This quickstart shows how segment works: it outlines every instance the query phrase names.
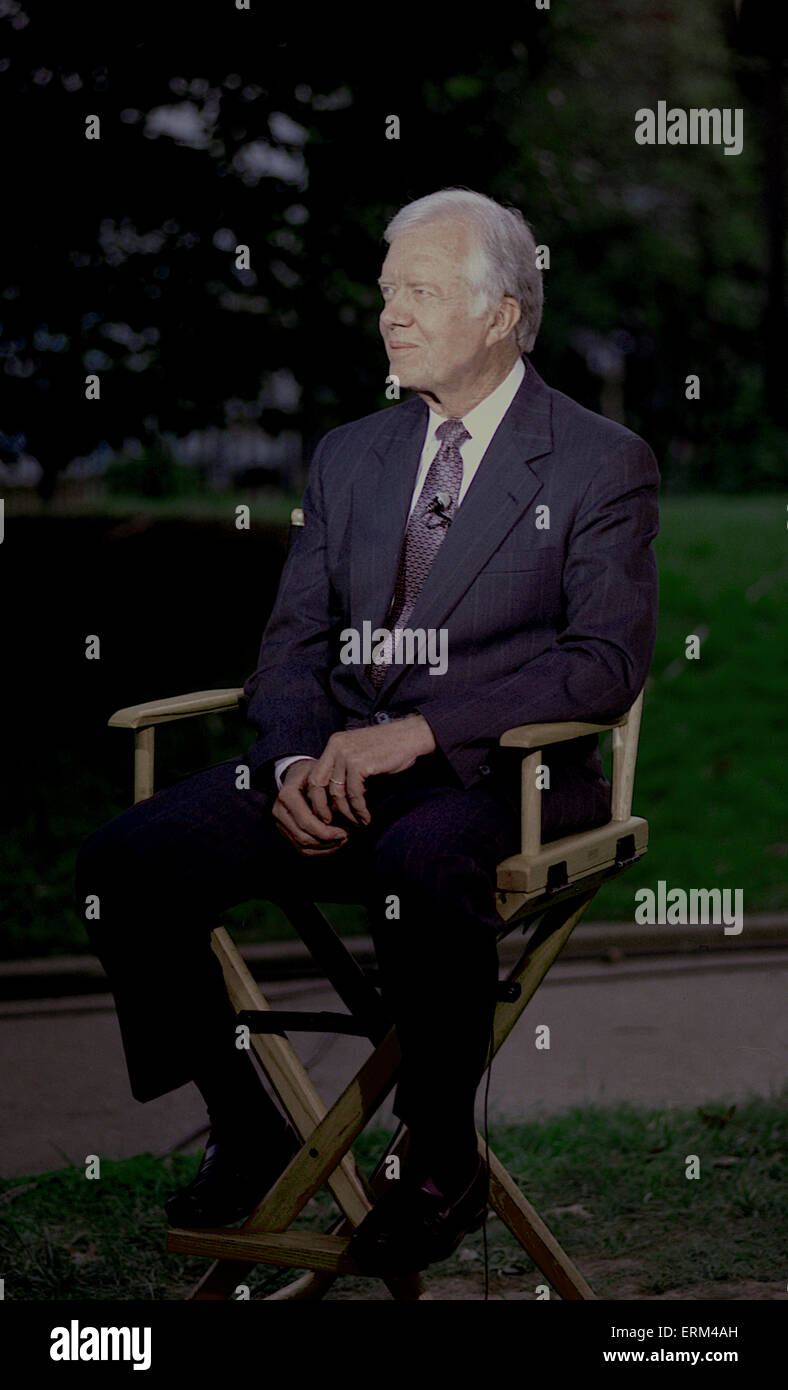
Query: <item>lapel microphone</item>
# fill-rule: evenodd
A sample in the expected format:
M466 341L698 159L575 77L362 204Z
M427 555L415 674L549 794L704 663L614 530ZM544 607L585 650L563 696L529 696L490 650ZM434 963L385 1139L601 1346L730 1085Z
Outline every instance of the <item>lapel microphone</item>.
M451 524L452 518L446 514L446 510L452 503L452 498L450 494L446 492L438 492L427 508L427 512L437 515L447 526Z

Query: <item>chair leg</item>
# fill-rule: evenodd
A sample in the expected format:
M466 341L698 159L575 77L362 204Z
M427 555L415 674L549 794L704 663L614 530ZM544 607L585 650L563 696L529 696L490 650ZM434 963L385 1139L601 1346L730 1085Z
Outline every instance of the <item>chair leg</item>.
M226 1233L241 1238L259 1233L272 1234L286 1231L320 1185L330 1179L340 1159L377 1109L390 1088L399 1058L399 1049L395 1038L388 1038L368 1060L315 1130L270 1191L238 1232ZM197 1300L226 1300L259 1260L233 1258L216 1260L191 1296ZM405 1280L384 1280L396 1298L422 1297L424 1292L417 1275ZM198 1232L181 1231L173 1227L168 1237L168 1249L196 1250L203 1242ZM356 1177L364 1202L364 1214L370 1209L374 1196L361 1176ZM353 1211L348 1211L334 1192L351 1230L359 1223Z
M241 1229L244 1234L264 1231L273 1233L286 1230L319 1186L326 1181L351 1228L356 1227L371 1208L373 1196L347 1151L390 1091L400 1059L399 1044L392 1028L332 1108L328 1111L291 1045L286 1039L275 1035L255 1035L251 1042L270 1080L305 1144ZM219 927L213 934L213 947L222 964L230 996L236 1010L270 1008L225 930ZM214 1262L191 1296L197 1300L226 1300L258 1261L230 1259ZM419 1282L396 1280L397 1296L422 1297L424 1292ZM167 1248L182 1248L188 1233L171 1231Z
M335 1281L335 1276L331 1274L323 1274L316 1271L306 1271L300 1276L273 1293L265 1296L264 1301L316 1301L323 1298Z
M238 1233L240 1237L260 1231L268 1234L286 1230L321 1181L306 1185L306 1180L298 1176L297 1166L304 1153L303 1148ZM195 1300L227 1300L258 1262L222 1258L211 1266L192 1295ZM319 1270L308 1272L270 1297L274 1299L318 1299L326 1293L337 1276ZM396 1300L407 1301L431 1299L419 1273L408 1276L391 1276L383 1280ZM360 1175L367 1197L367 1210L383 1189L385 1181L382 1160L368 1186ZM199 1234L172 1230L168 1242L171 1249L183 1249L200 1242ZM348 1092L354 1088L352 1083L318 1129L338 1128L334 1112L339 1107L348 1108ZM349 1235L357 1224L345 1213L331 1230L338 1235ZM312 1138L325 1153L324 1165L336 1163L336 1155L332 1155L328 1141L322 1144L317 1130ZM388 1153L399 1153L405 1144L406 1132L402 1126L395 1141L389 1147ZM375 1109L387 1092L388 1084L379 1090ZM358 1128L359 1133L367 1121L368 1116L362 1118ZM370 1094L374 1094L374 1085L370 1084Z
M310 1138L327 1113L325 1105L295 1050L286 1038L275 1034L252 1035L251 1045L296 1131L303 1140ZM225 928L217 928L212 934L212 946L221 963L230 1000L236 1010L255 1009L267 1011L270 1007ZM330 1175L328 1182L336 1201L358 1223L368 1211L368 1200L352 1158L343 1156L337 1170Z
M267 1301L290 1299L305 1300L322 1298L333 1284L337 1276L316 1271L307 1271L303 1275L267 1297ZM416 1274L408 1276L395 1276L385 1282L396 1301L419 1301L432 1300L432 1296L424 1286L421 1275ZM374 1197L379 1197L385 1189L384 1164L390 1155L404 1156L402 1151L407 1145L408 1131L402 1122L387 1148L387 1152L382 1156L369 1180L369 1186ZM346 1217L339 1217L329 1229L331 1234L350 1237L354 1227Z
M565 901L544 913L535 933L521 956L507 977L507 983L520 985L517 997L514 1001L500 1001L496 1007L494 1022L494 1055L508 1036L548 971L566 944L572 932L584 914L599 889L595 888L582 896Z
M505 1168L490 1150L490 1204L563 1300L595 1300L596 1296L582 1275L520 1190ZM483 1151L484 1143L480 1136L480 1146Z
M324 1297L338 1276L313 1270L306 1273L269 1296L264 1301L295 1300L315 1300ZM432 1296L424 1286L421 1275L415 1274L408 1276L393 1276L385 1282L396 1301L432 1301ZM384 1165L387 1158L391 1155L402 1157L402 1150L406 1148L408 1131L401 1123L387 1149L386 1154L382 1156L369 1180L369 1186L374 1197L379 1197L385 1189ZM355 1227L345 1216L340 1216L329 1229L330 1234L349 1237Z
M399 1057L399 1050L394 1038L395 1062L391 1061L391 1038L376 1051L317 1127L294 1159L237 1234L241 1238L259 1232L269 1234L286 1231L318 1187L331 1178L340 1158L364 1127L389 1090ZM191 1296L195 1300L227 1300L259 1261L221 1258L211 1266ZM426 1297L420 1276L384 1280L395 1298L412 1300ZM172 1228L168 1238L168 1248L184 1250L200 1244L199 1232L189 1233ZM334 1277L317 1271L317 1280L305 1285L301 1280L297 1281L303 1297L321 1297ZM356 1180L363 1195L365 1214L371 1207L380 1177L372 1189L358 1173ZM344 1211L343 1234L352 1231L358 1222L334 1191L335 1197Z
M504 1167L490 1150L490 1204L561 1297L565 1299L596 1299L593 1291ZM595 888L580 897L566 900L545 913L525 951L507 977L508 982L520 985L518 996L513 1002L499 1002L496 1008L493 1031L493 1057L498 1052L599 889ZM485 1153L484 1139L477 1133L480 1152Z

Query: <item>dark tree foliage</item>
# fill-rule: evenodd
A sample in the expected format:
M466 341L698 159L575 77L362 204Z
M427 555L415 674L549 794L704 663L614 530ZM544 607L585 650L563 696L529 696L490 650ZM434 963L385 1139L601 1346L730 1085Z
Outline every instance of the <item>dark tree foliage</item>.
M645 0L519 8L513 39L486 28L477 43L464 25L429 32L393 17L335 20L324 37L297 15L282 38L261 4L239 12L225 6L97 9L8 4L0 21L0 88L5 151L0 310L3 396L0 447L6 461L26 452L40 460L47 494L68 461L105 443L116 451L132 438L155 450L164 436L241 422L301 434L305 461L326 429L385 405L386 362L376 328L383 227L400 204L441 186L468 186L520 207L550 252L545 319L533 360L549 381L593 408L612 412L650 440L674 485L767 486L779 480L785 447L780 361L786 326L784 259L784 58L755 5L657 6ZM634 112L663 98L680 105L744 107L746 147L736 158L716 148L645 148L634 143ZM685 377L701 376L701 400L686 401ZM100 376L101 401L85 398L85 376ZM250 270L235 268L235 246L249 246ZM99 116L101 138L86 139L86 117ZM386 139L386 117L399 117L400 139ZM293 378L299 394L288 400L282 384Z

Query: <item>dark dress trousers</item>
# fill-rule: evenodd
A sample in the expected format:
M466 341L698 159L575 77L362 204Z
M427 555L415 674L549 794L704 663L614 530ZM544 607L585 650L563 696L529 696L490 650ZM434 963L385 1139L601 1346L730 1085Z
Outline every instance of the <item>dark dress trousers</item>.
M132 808L87 839L78 856L77 897L82 914L88 894L99 894L100 918L85 925L114 990L133 1095L148 1100L188 1081L232 1020L209 934L224 909L253 898L280 900L294 882L318 901L366 903L385 990L393 1010L404 1055L394 1109L410 1123L472 1100L481 1073L497 979L495 865L519 848L519 752L498 748L499 734L518 724L549 720L605 721L625 713L642 689L654 651L658 584L652 542L658 530L658 470L652 451L639 437L548 387L526 359L526 374L467 491L417 601L408 626L448 631L448 670L431 676L429 664L392 665L377 691L359 664L340 661L344 630L384 627L428 420L428 409L418 397L329 432L317 446L304 499L305 527L288 554L256 670L247 682L248 720L258 736L246 753L181 781ZM428 720L438 746L405 772L367 780L371 825L351 828L347 845L327 857L304 857L283 838L272 818L275 760L295 753L320 756L331 733L419 711ZM544 750L551 788L543 792L543 838L601 823L609 816L609 790L594 737ZM236 767L250 767L252 787L238 789Z

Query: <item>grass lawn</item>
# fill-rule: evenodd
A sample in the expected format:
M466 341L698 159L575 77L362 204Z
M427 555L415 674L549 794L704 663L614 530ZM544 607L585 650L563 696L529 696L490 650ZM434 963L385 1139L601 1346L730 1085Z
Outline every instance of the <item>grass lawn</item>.
M788 907L788 828L785 815L785 711L788 706L788 668L785 660L788 587L785 503L776 497L669 497L662 500L662 529L656 546L660 577L660 617L657 646L647 689L633 810L650 821L650 849L647 858L629 874L603 889L588 916L632 919L635 890L666 879L668 886L742 888L745 912ZM685 642L690 633L703 637L698 661L685 659Z
M490 1144L601 1298L612 1300L680 1296L691 1298L776 1297L776 1283L784 1290L785 1233L788 1226L788 1194L780 1163L788 1147L788 1092L769 1100L753 1099L729 1113L720 1108L653 1110L626 1104L612 1108L582 1107L546 1119L490 1126ZM6 1300L184 1300L207 1266L201 1258L165 1254L166 1222L160 1205L170 1189L192 1179L199 1159L196 1153L157 1158L147 1154L122 1162L102 1161L100 1179L88 1181L81 1169L70 1168L35 1177L0 1180L0 1243ZM487 1226L491 1296L529 1298L544 1279L497 1217L489 1216ZM452 1259L426 1272L427 1282L444 1298L480 1297L484 1287L482 1231L469 1236ZM335 1282L328 1298L358 1299L388 1297L380 1282L343 1277ZM326 1189L319 1190L298 1221L307 1228L326 1229L337 1212ZM291 1272L259 1265L248 1280L252 1298L259 1298L288 1282ZM353 1148L362 1169L369 1174L391 1133L369 1130ZM688 1155L699 1157L699 1178L686 1178Z
M662 500L662 529L657 544L661 589L659 635L647 691L633 810L650 823L650 850L643 862L599 893L586 920L633 920L635 891L664 879L669 887L742 889L745 913L788 908L788 830L784 816L785 711L788 707L785 626L787 580L785 503L777 496L667 496ZM18 957L86 951L86 937L72 904L73 861L77 846L91 830L124 808L130 799L131 739L124 731L100 732L112 704L97 703L95 723L74 732L61 720L61 746L48 757L41 775L47 784L26 793L11 832L0 837L0 877L6 886L0 937L0 955ZM236 717L211 716L158 731L158 774L165 782L234 755L250 742L250 733ZM183 667L195 644L187 641L162 694L207 684L242 684L249 672L239 661L235 634L216 660L217 676L191 678ZM226 914L241 940L271 940L292 934L275 907L253 903ZM353 908L333 910L340 931L365 932L364 915ZM691 633L703 638L698 661L685 659L686 639ZM291 499L277 499L269 520L279 526L288 513ZM238 612L234 629L248 634L247 615ZM36 738L43 748L48 733L42 726ZM232 515L232 500L222 499L224 514Z

